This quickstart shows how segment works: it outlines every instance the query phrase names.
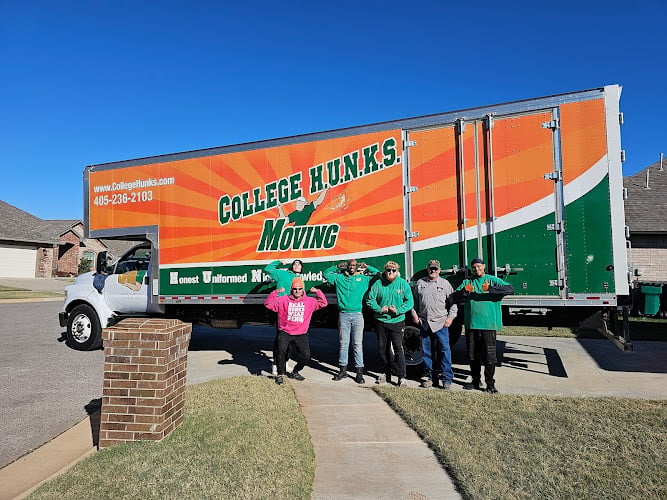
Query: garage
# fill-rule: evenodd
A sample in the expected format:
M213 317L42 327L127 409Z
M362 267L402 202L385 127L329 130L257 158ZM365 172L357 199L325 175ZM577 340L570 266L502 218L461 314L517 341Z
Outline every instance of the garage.
M13 277L34 278L36 275L37 249L34 247L19 245L0 245L0 277Z

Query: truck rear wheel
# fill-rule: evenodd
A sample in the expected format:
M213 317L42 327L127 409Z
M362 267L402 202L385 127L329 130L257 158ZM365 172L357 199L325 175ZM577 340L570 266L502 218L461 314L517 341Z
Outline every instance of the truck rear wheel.
M85 351L96 349L102 346L101 329L99 318L93 308L86 304L82 304L73 308L70 314L67 329L67 339L70 347L76 350Z

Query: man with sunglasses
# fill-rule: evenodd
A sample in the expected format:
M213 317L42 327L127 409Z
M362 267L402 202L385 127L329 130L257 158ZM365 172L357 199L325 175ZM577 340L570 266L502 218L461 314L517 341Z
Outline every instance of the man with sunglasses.
M333 381L339 381L347 377L347 368L349 352L350 338L352 336L353 353L356 371L355 381L360 384L366 383L363 377L364 366L363 353L363 341L364 321L362 310L364 296L368 290L372 278L381 271L364 263L357 263L357 259L350 259L347 264L343 263L336 266L332 266L324 271L324 278L336 288L339 313L339 373L334 376Z
M434 377L435 373L433 362L438 357L433 354L435 350L440 354L443 389L450 389L454 375L452 368L451 353L448 328L456 317L458 308L455 302L448 308L448 300L454 291L450 283L440 276L441 267L438 260L429 260L426 270L428 274L417 281L414 291L415 308L411 311L413 322L420 324L424 362L426 366L426 377L422 384L423 387L430 387L439 381Z
M286 294L285 290L290 288L292 282L295 277L301 277L303 273L303 261L300 259L295 259L288 268L279 268L278 265L285 265L284 260L276 260L267 265L263 271L272 278L276 283L276 289L282 289L278 296ZM274 339L273 353L272 376L278 376L277 362L278 342L279 331L276 324L276 335ZM285 354L285 370L289 370L288 362L290 358L290 350L289 347Z
M407 281L398 276L399 265L393 261L388 261L384 267L384 272L379 279L371 286L366 302L367 306L372 310L377 323L376 330L378 341L378 348L382 369L376 383L380 384L391 381L391 347L393 347L397 368L398 386L406 386L406 370L405 355L403 347L403 339L405 323L405 314L413 308L414 303L411 289Z
M313 312L327 306L327 301L322 291L314 287L309 290L316 295L316 299L305 295L304 284L300 277L295 277L292 282L289 295L279 295L284 289L276 289L270 293L265 302L265 306L270 310L278 314L278 338L277 367L278 373L275 380L278 385L282 385L285 372L285 357L288 346L294 345L297 355L297 364L288 376L300 382L306 378L298 372L310 361L310 349L308 335L308 330Z
M481 390L481 365L484 364L484 374L486 385L486 391L493 394L498 392L494 379L496 363L496 343L497 331L502 331L502 312L501 305L503 296L513 294L514 290L512 285L495 276L485 274L485 262L480 258L474 258L471 262L473 276L469 279L464 279L454 294L457 301L461 298L465 301L464 308L464 319L466 343L472 378L472 382L464 384L464 389L474 389Z

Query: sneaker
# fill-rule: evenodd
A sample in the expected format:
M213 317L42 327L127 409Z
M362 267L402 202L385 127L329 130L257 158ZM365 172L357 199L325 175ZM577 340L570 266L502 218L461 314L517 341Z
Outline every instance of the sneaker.
M377 384L384 384L386 381L386 375L382 374L380 374L377 378L375 382Z
M499 392L495 386L493 385L491 385L487 387L486 390L487 393L496 394Z
M468 390L481 390L481 387L480 382L476 381L472 381L474 382L467 382L463 384L463 389Z
M407 380L402 378L398 380L398 387L407 387Z
M300 381L306 380L304 379L306 378L297 371L292 371L292 372L287 374L288 377L295 380Z
M424 388L429 388L433 386L433 384L432 380L428 379L421 381L421 387Z
M277 366L278 365L272 364L271 373L274 377L278 375Z
M441 388L444 390L451 390L452 386L452 382L450 381L442 381L442 383Z
M277 385L282 385L283 383L283 376L280 375L276 377L275 381Z

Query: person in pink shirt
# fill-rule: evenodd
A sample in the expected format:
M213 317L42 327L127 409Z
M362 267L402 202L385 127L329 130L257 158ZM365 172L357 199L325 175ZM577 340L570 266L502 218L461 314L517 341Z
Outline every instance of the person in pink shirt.
M278 374L276 378L276 384L282 384L285 373L285 357L288 346L294 345L297 353L297 363L292 372L287 374L291 378L301 381L306 378L298 372L310 361L310 349L308 335L308 331L313 312L327 306L327 300L323 293L314 287L309 290L318 297L314 298L305 295L304 284L300 276L292 280L290 294L279 296L284 290L283 288L277 289L270 293L265 302L265 306L270 310L278 314L278 347L277 351L278 357L277 362Z

